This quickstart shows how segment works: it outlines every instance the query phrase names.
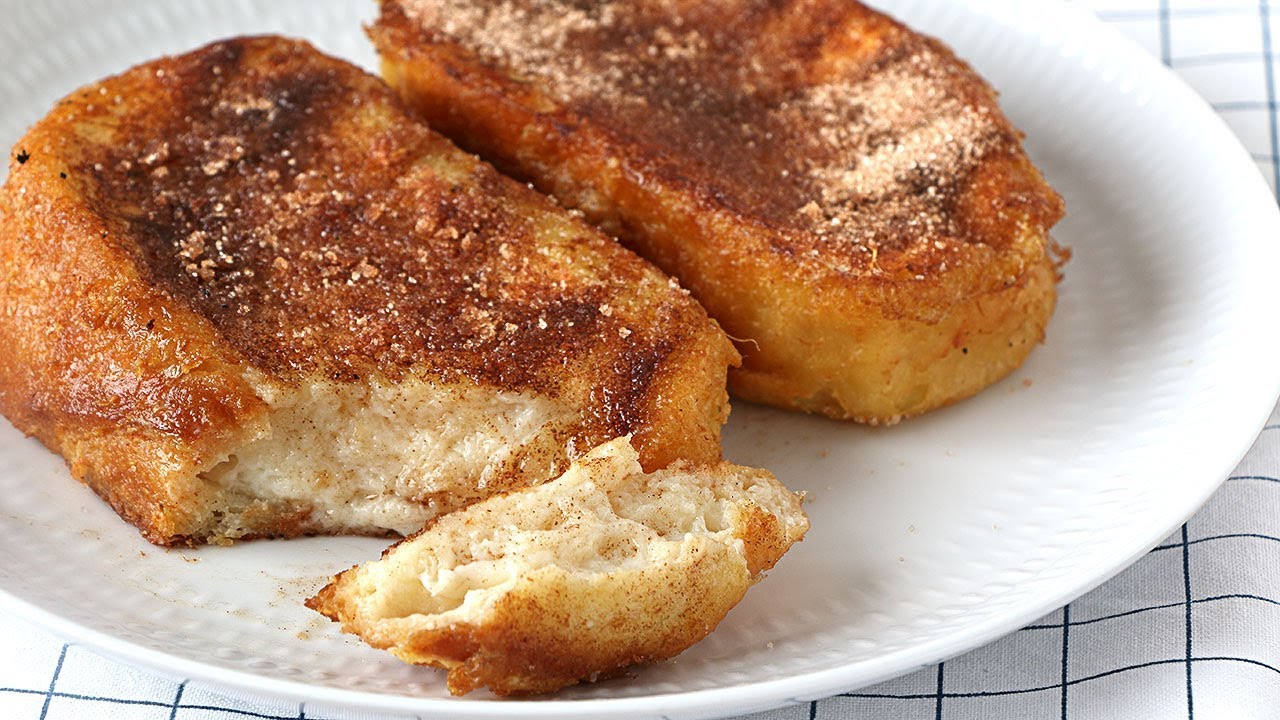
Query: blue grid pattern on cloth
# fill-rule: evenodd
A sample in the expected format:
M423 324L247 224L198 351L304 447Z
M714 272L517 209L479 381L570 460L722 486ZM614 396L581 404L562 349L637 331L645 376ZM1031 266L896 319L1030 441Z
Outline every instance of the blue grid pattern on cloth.
M1146 718L1280 718L1280 412L1272 420L1235 472L1201 511L1150 553L1101 587L1034 623L965 655L874 686L808 703L745 716L754 720L1002 720ZM155 675L64 642L16 618L0 615L6 648L0 652L0 717L13 719L210 720L257 718L276 720L354 720L394 717L294 703L274 703L231 695L227 689ZM1275 44L1280 37L1280 21L1268 0L1077 0L1161 59L1201 93L1241 139L1273 189L1280 186Z

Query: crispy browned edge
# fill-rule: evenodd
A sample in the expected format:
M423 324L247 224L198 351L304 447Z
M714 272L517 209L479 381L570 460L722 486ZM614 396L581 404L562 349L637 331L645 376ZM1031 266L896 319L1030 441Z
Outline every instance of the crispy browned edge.
M191 506L200 481L195 472L220 454L262 431L267 407L243 378L256 337L235 346L219 318L201 315L195 298L178 295L137 263L138 237L125 219L102 209L102 157L114 160L115 147L88 147L77 136L77 121L100 114L113 96L130 103L130 123L121 127L113 145L142 143L188 110L160 90L158 75L196 77L180 98L198 97L214 64L209 55L228 50L285 57L284 61L258 68L265 76L316 67L369 95L366 102L385 102L408 123L414 123L384 86L348 64L321 55L304 43L268 37L236 39L147 64L77 91L62 100L16 144L10 157L10 175L0 194L0 360L0 409L18 428L65 457L72 471L155 544L202 542L194 519L202 509ZM575 379L585 418L577 449L632 431L647 468L661 467L678 458L719 459L719 429L729 411L723 383L725 367L738 359L730 344L694 302L674 292L657 300L671 309L664 328L643 328L646 352L633 364L620 343L602 340L601 366L570 368L599 374ZM513 207L555 212L543 197L482 167ZM656 275L655 271L600 239L601 255L631 274ZM268 535L287 536L312 531L303 515L270 518ZM459 152L432 133L422 147L431 152ZM556 344L530 338L543 356L557 352ZM276 371L276 381L297 382L302 378ZM677 343L661 341L673 329ZM580 222L584 235L596 233Z
M607 627L586 635L574 620L580 615L582 600L556 586L511 593L494 607L490 621L482 624L457 623L437 631L416 633L404 638L371 638L353 619L358 612L353 601L341 595L341 574L306 603L309 607L342 624L344 632L359 635L377 649L392 651L403 661L447 670L446 685L452 695L463 695L483 687L500 696L548 693L582 681L597 681L617 676L629 667L671 658L706 637L742 598L749 584L742 578L714 566L703 557L669 585L635 597L630 609L630 626L621 630Z
M672 658L709 635L748 591L807 532L807 526L792 538L779 518L755 505L746 505L738 537L743 541L747 572L722 561L725 557L702 554L682 572L669 574L670 581L666 586L636 588L613 623L596 623L587 630L581 620L598 612L594 597L585 597L563 586L522 583L492 609L487 622L465 622L403 636L383 633L361 616L360 606L350 588L360 565L336 575L305 605L341 624L344 631L359 636L375 648L391 651L404 661L446 669L448 690L458 696L484 687L499 696L548 693L584 681L592 682L617 677L629 667ZM699 472L733 472L733 466L724 462L717 467L703 467ZM385 549L384 559L412 537Z
M883 254L876 274L800 273L790 255L795 244L767 224L730 210L708 189L672 170L681 166L661 148L637 142L609 118L558 102L554 89L528 77L512 78L465 47L422 34L400 9L398 0L381 0L382 15L368 30L382 57L384 78L434 127L516 177L525 178L593 220L682 281L735 340L744 364L729 373L729 387L737 397L864 422L890 423L969 397L1016 369L1042 338L1056 303L1056 285L1069 252L1050 240L1046 231L1063 215L1063 203L1020 148L987 158L972 175L953 209L968 238L936 256ZM967 100L990 108L1007 128L994 91L946 46L858 3L825 4L830 13L803 20L826 28L808 69L814 80L860 67L908 42L923 45L968 73Z

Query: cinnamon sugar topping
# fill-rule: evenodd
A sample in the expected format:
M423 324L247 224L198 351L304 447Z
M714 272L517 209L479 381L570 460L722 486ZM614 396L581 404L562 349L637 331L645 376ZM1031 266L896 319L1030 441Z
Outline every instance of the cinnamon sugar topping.
M772 119L778 126L817 126L814 134L804 141L807 152L793 154L795 161L789 170L812 195L796 212L811 232L825 239L838 237L864 249L900 245L904 235L921 245L932 244L939 250L960 232L950 207L963 182L987 153L1009 143L1001 128L986 108L964 103L932 72L943 64L928 50L922 50L858 81L829 83L806 89L785 106L774 110Z
M996 108L994 93L945 48L853 3L819 2L803 7L738 0L620 2L504 0L400 0L394 5L432 38L460 43L515 77L537 78L569 116L597 117L632 140L629 164L690 179L729 209L785 231L801 257L817 257L839 272L859 272L874 267L873 258L965 238L955 219L954 201L982 160L991 154L1018 152L1018 137ZM876 37L847 67L827 68L827 46L860 36Z
M411 117L382 83L349 65L324 57L303 44L266 38L232 40L163 62L164 68L140 68L119 82L143 84L128 112L111 120L119 127L119 142L88 145L77 173L93 179L89 202L97 215L117 224L146 282L190 306L258 368L281 379L319 370L337 377L358 377L373 367L390 376L409 371L467 377L511 389L548 391L574 356L612 362L601 338L615 338L633 327L662 327L662 338L649 334L645 351L661 356L677 336L709 327L699 306L665 287L665 277L585 224L559 211L549 201L460 151ZM597 378L607 397L628 398L636 382L621 364ZM84 108L80 119L92 120L99 109Z

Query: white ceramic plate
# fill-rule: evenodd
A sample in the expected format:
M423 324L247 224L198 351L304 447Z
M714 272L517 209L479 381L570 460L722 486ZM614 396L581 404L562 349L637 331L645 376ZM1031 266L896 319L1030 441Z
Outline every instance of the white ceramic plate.
M1069 214L1055 235L1075 249L1047 341L1019 372L971 401L889 429L869 429L739 405L726 432L727 455L737 461L771 467L789 486L809 492L813 531L707 640L674 660L638 670L632 676L529 702L447 697L438 672L409 667L344 637L300 604L329 574L378 554L383 542L363 539L314 539L168 552L150 546L67 474L62 462L0 423L0 605L126 661L247 693L430 716L707 716L737 713L820 697L890 677L970 649L1047 613L1110 576L1155 544L1205 500L1248 448L1280 391L1280 352L1268 283L1277 270L1278 211L1253 163L1204 104L1155 62L1079 9L1050 1L885 1L887 9L952 43L1002 90L1006 109L1028 136L1029 151L1068 200ZM358 27L375 10L367 1L53 0L44 3L4 2L0 41L0 142L9 146L58 96L130 64L231 33L276 31L300 35L371 68L374 58Z

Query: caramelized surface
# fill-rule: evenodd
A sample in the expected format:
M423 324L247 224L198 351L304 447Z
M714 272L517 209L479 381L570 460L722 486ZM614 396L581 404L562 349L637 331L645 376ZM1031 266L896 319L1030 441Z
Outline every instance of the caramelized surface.
M247 443L269 434L273 399L326 383L353 387L334 396L359 398L361 383L424 385L447 408L479 393L518 395L554 405L570 418L537 439L553 448L485 474L454 478L465 497L510 484L539 482L591 445L631 433L647 468L658 468L678 459L718 460L719 430L728 412L724 372L738 357L722 331L673 280L538 193L500 174L421 124L380 80L297 41L263 37L234 39L149 63L78 90L63 100L12 149L9 177L0 193L0 409L15 425L64 455L73 470L156 543L197 542L210 533L206 471ZM289 535L317 531L303 497L293 507L257 510L246 535Z
M771 250L793 257L798 265L820 273L914 275L935 272L959 256L954 244L1006 245L1023 216L1045 229L1061 216L1061 202L1030 167L1015 162L996 188L971 182L981 164L1023 158L1018 135L999 111L993 91L945 47L857 3L832 0L713 0L709 2L534 2L530 0L385 0L375 39L384 31L420 33L425 43L458 47L487 65L542 92L570 133L579 124L601 126L626 152L627 172L651 176L771 232ZM982 195L961 203L962 193Z
M612 250L590 227L569 220L547 202L456 150L441 138L407 117L384 85L344 64L319 57L300 44L229 42L129 74L114 91L148 99L120 107L89 96L65 118L80 127L110 123L114 142L85 144L67 172L89 180L91 208L113 225L146 279L181 299L216 326L224 339L260 367L282 378L320 368L337 376L359 375L367 365L392 373L416 363L442 375L460 374L514 390L541 385L548 365L601 343L660 357L677 338L627 338L628 308L610 312L618 290L666 284L638 259ZM660 314L696 318L692 304L681 300L661 306Z
M991 87L942 44L860 4L841 0L649 0L582 3L569 0L382 0L380 18L369 31L382 56L384 77L434 128L576 209L685 284L736 341L744 363L729 373L730 390L742 398L872 423L895 422L973 394L1016 368L1042 337L1055 303L1057 272L1065 254L1046 235L1063 211L1062 201L1027 158Z

